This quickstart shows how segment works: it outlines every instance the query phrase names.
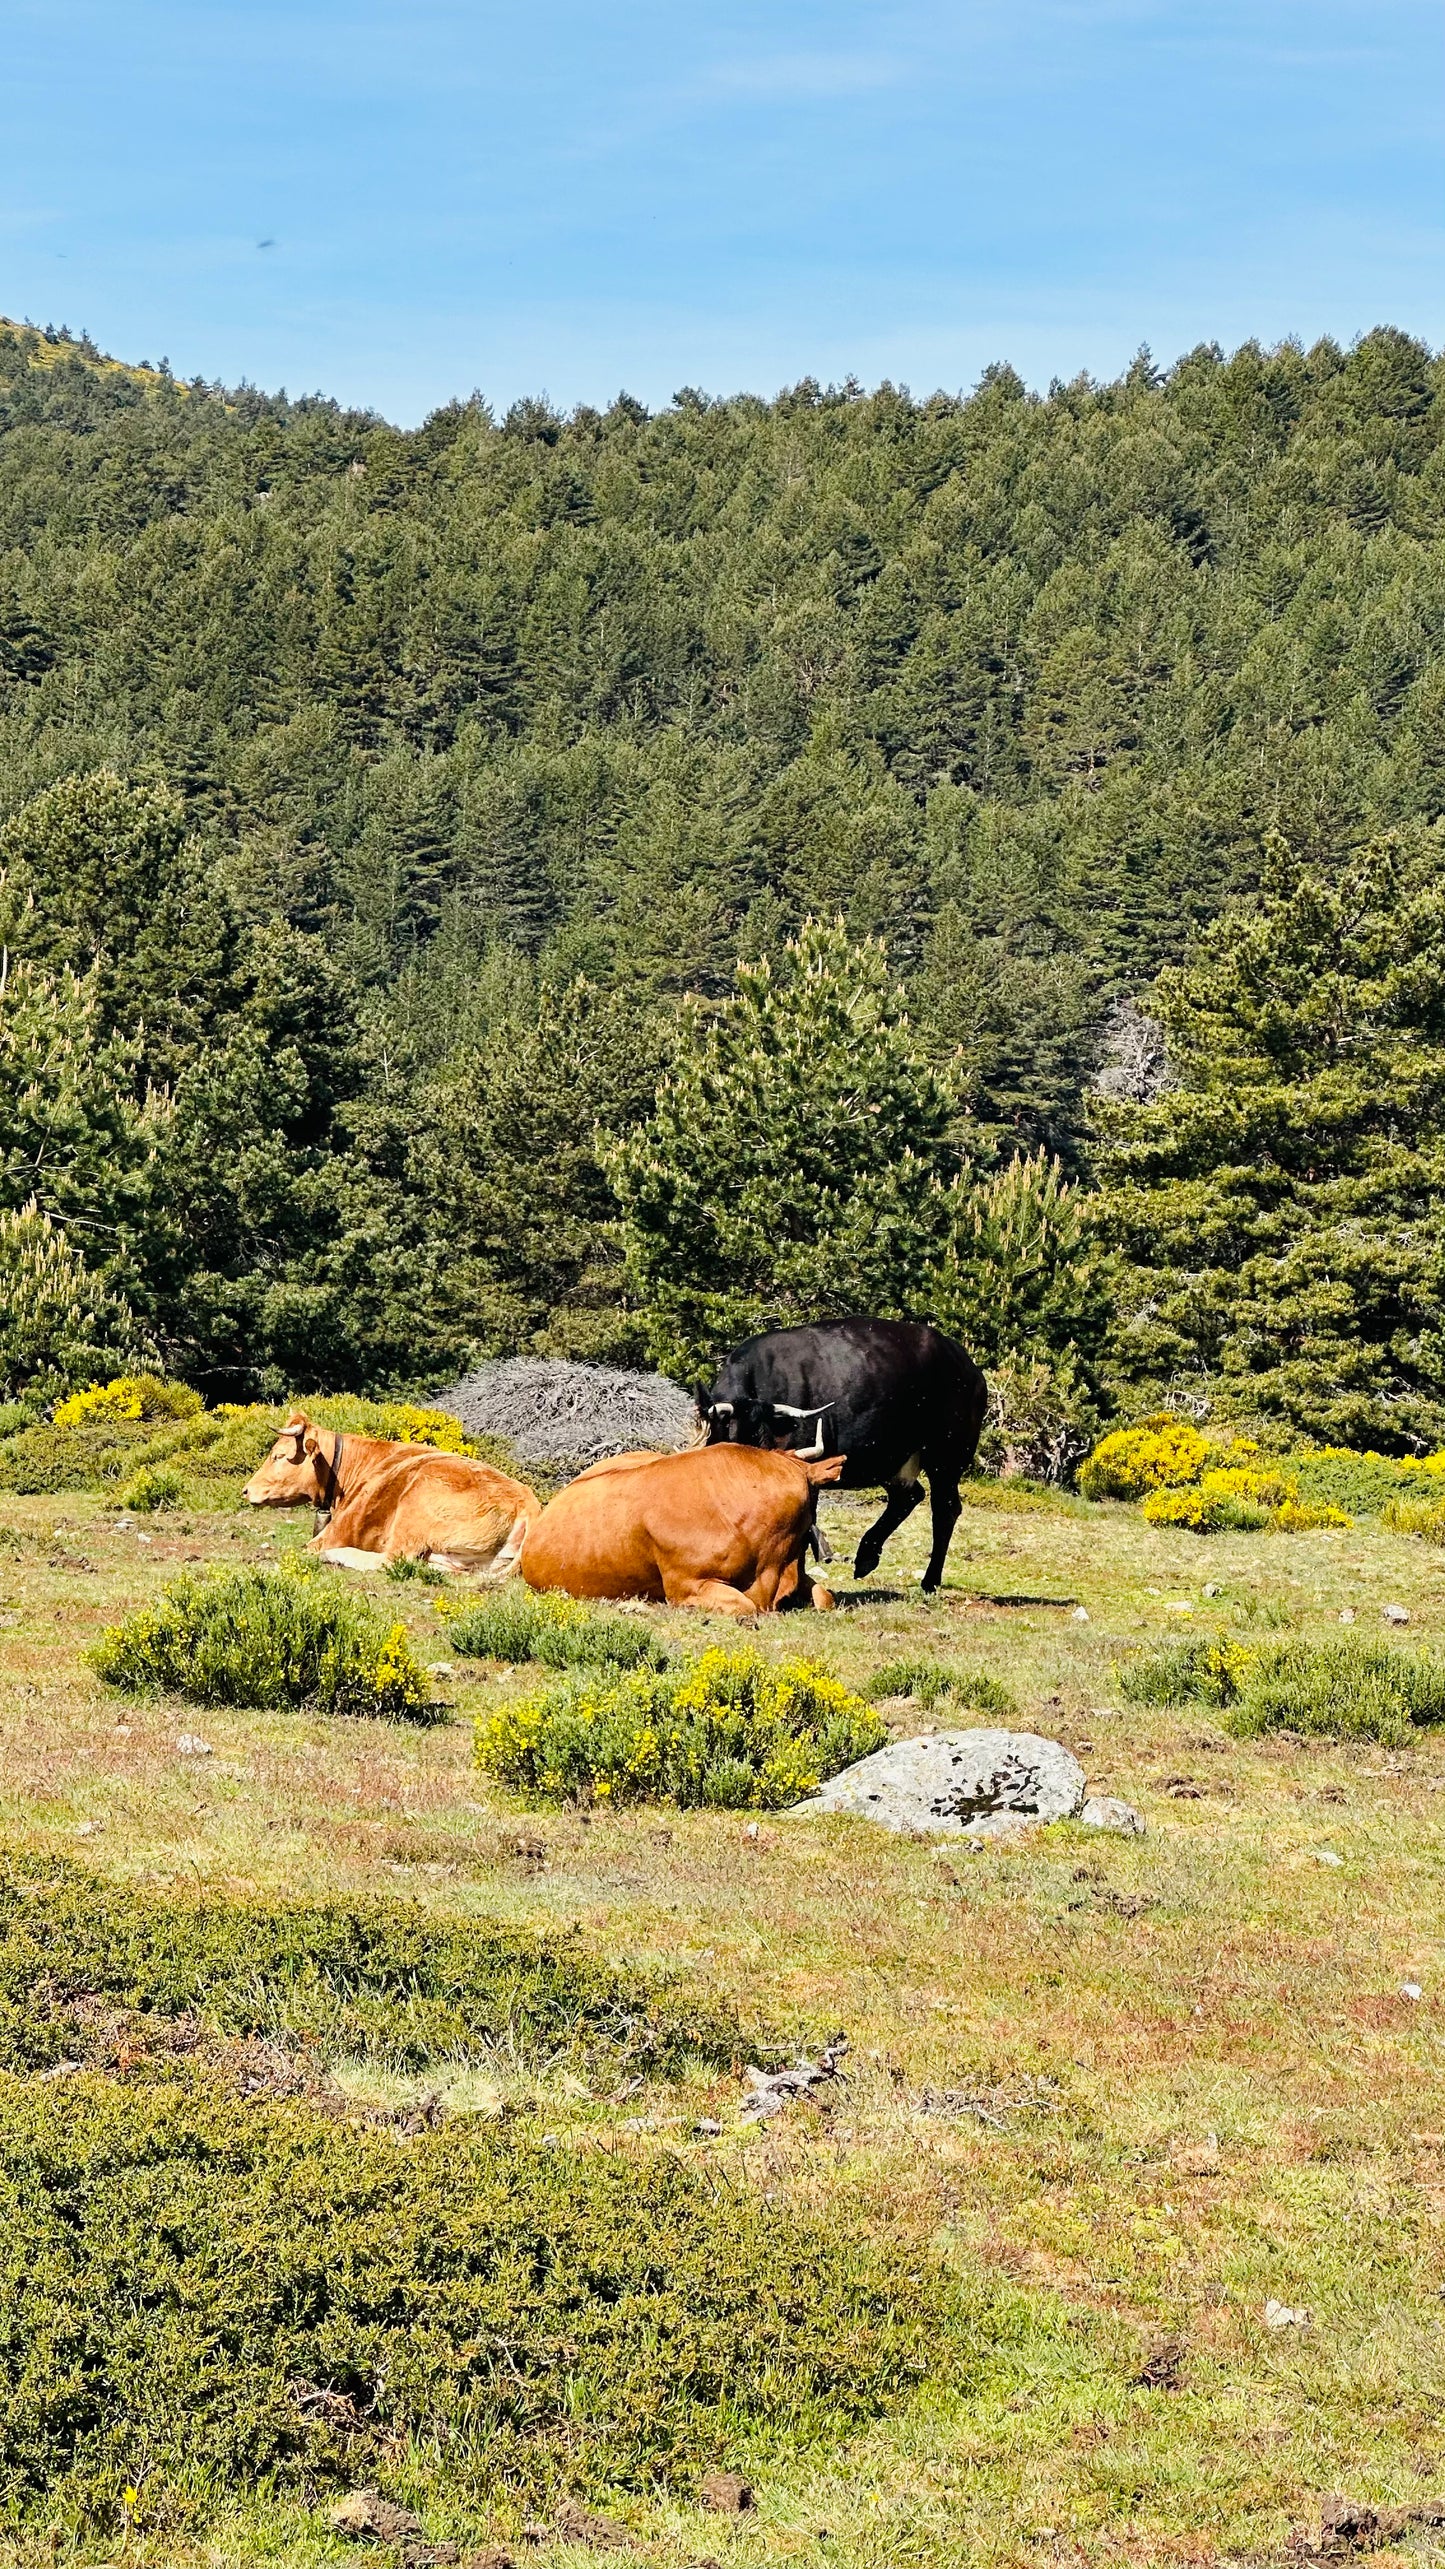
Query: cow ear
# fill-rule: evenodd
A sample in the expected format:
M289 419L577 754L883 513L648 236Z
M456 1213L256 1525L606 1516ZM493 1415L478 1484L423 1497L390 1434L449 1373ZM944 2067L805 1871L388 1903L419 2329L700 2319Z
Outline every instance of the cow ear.
M304 1433L301 1440L300 1452L302 1456L314 1456L319 1453L321 1444L320 1431L309 1420L305 1425Z

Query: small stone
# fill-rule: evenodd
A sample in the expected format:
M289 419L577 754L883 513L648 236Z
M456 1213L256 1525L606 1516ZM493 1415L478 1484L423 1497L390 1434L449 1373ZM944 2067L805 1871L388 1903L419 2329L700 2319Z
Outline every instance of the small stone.
M1145 1823L1138 1811L1123 1799L1112 1796L1089 1796L1077 1816L1081 1826L1122 1834L1141 1835L1145 1834Z
M1221 1592L1218 1584L1210 1582L1204 1586L1202 1593L1206 1599L1216 1598Z
M715 2468L705 2475L699 2487L702 2506L716 2512L738 2514L751 2510L755 2504L754 2490L744 2477L737 2472Z
M149 1546L153 1544L154 1538L148 1534L138 1533L136 1538L138 1543L142 1545Z
M1400 1984L1399 1994L1402 1999L1412 2002L1420 2002L1423 1997L1423 1990L1421 1984L1413 1981L1405 1981Z
M1397 1604L1386 1604L1381 1610L1383 1620L1393 1626L1403 1626L1408 1624L1411 1618L1408 1610Z
M175 1746L178 1754L188 1757L208 1757L213 1754L212 1745L199 1735L183 1731L176 1739Z
M1344 1626L1351 1626L1357 1621L1356 1609L1347 1606L1340 1610L1339 1619L1340 1624Z
M455 1668L453 1664L443 1661L428 1664L427 1673L433 1677L452 1679L455 1675Z
M755 1821L747 1824L744 1833L747 1839L755 1842L759 1836L759 1824Z
M1073 1608L1072 1619L1080 1623L1087 1623L1091 1620L1088 1611L1084 1606L1080 1605Z
M720 2137L724 2127L719 2121L709 2118L701 2118L695 2122L693 2129L696 2136L709 2138Z
M79 1839L89 1838L100 1832L100 1823L94 1820L88 1820L77 1825L74 1834Z
M1263 2312L1264 2323L1270 2330L1278 2331L1293 2327L1304 2328L1311 2324L1311 2314L1307 2308L1293 2308L1272 2297L1266 2301Z
M1322 1864L1333 1867L1343 1866L1344 1860L1339 1853L1331 1849L1315 1850L1315 1860Z

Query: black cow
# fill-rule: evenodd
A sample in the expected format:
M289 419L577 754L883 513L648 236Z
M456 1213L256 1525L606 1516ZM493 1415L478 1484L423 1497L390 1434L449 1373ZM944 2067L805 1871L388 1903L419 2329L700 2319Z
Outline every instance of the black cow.
M725 1441L847 1458L841 1486L886 1488L885 1511L863 1537L854 1566L860 1578L873 1572L887 1539L921 1501L920 1471L928 1475L934 1544L922 1587L937 1589L960 1508L959 1481L972 1465L986 1410L986 1378L962 1348L941 1332L924 1324L859 1318L799 1327L754 1337L725 1357L710 1392L699 1391L698 1404L709 1443Z

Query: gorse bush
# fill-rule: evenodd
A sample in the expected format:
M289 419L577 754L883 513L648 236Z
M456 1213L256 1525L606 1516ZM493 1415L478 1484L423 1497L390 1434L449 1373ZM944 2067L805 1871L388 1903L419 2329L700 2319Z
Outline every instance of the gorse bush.
M565 2477L591 2494L688 2483L745 2437L782 2446L838 2434L886 2406L936 2362L955 2299L936 2271L740 2190L712 2185L670 2154L618 2159L599 2151L554 2151L493 2132L452 2128L404 2142L298 2109L80 2076L56 2085L0 2080L0 2271L7 2321L0 2343L0 2508L12 2529L43 2502L82 2523L156 2531L204 2520L248 2487L307 2494L337 2480L388 2478L412 2435L435 2456L455 2509L515 2494L537 2500Z
M1203 1436L1188 1422L1162 1413L1104 1437L1078 1470L1079 1491L1088 1499L1139 1500L1156 1490L1197 1481L1208 1460L1209 1449Z
M1408 1653L1348 1638L1322 1645L1295 1640L1264 1646L1200 1639L1157 1652L1121 1672L1121 1690L1132 1700L1155 1704L1204 1703L1216 1709L1236 1736L1250 1736L1277 1729L1342 1739L1365 1738L1400 1745L1419 1727L1445 1722L1445 1662L1427 1653Z
M777 1666L756 1653L714 1649L684 1667L581 1676L498 1710L478 1723L478 1761L520 1793L541 1803L593 1798L618 1802L670 1802L684 1807L777 1808L799 1800L828 1777L884 1743L888 1730L873 1709L820 1669L800 1661Z
M602 1611L557 1594L536 1592L515 1580L496 1593L447 1616L448 1643L461 1655L517 1664L532 1661L555 1669L600 1666L661 1668L667 1664L667 1649L639 1618Z
M95 1420L154 1421L158 1419L188 1419L202 1414L202 1398L193 1388L150 1373L117 1377L103 1385L93 1384L56 1405L51 1423L62 1432Z
M1382 1511L1382 1522L1389 1530L1409 1535L1438 1544L1445 1543L1445 1493L1435 1499L1405 1498L1389 1500Z
M726 2064L745 2041L732 2011L672 1980L594 1960L573 1936L543 1937L493 1922L440 1921L392 1901L278 1902L136 1892L58 1860L16 1854L0 1864L0 2066L22 2070L91 2055L96 1994L158 2021L192 2016L225 2036L263 2035L303 2043L325 2060L366 2055L399 2070L482 2061L499 2048L526 2059L618 2054L637 2065L672 2071L692 2058Z
M1188 1423L1162 1414L1102 1439L1079 1473L1079 1488L1087 1498L1143 1499L1142 1514L1152 1524L1203 1533L1262 1530L1299 1531L1351 1524L1351 1517L1321 1497L1304 1495L1292 1465L1262 1458L1257 1442L1240 1438L1208 1438Z
M120 1625L109 1628L89 1655L104 1682L131 1693L179 1693L198 1703L259 1709L304 1708L320 1713L417 1720L443 1719L401 1623L384 1623L369 1602L348 1591L335 1576L305 1563L288 1564L276 1569L181 1574L156 1603L138 1608Z
M1009 1687L985 1673L964 1670L923 1658L889 1661L865 1679L862 1691L867 1700L878 1702L894 1697L912 1696L928 1710L947 1699L960 1709L971 1709L1008 1717L1017 1712L1017 1702Z

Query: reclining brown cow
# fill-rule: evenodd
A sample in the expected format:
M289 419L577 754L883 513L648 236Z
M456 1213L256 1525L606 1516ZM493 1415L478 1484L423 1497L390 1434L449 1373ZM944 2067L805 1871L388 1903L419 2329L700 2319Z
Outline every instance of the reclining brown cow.
M518 1567L534 1589L559 1589L579 1598L639 1598L744 1618L792 1604L832 1608L831 1592L811 1581L803 1565L820 1485L839 1479L843 1457L807 1462L794 1455L728 1444L670 1455L629 1454L594 1465L549 1502L525 1537Z
M321 1428L294 1411L243 1494L252 1506L316 1506L324 1518L308 1549L341 1566L374 1570L381 1561L402 1556L429 1559L439 1567L507 1575L514 1567L527 1530L540 1514L540 1502L530 1489L475 1458Z

